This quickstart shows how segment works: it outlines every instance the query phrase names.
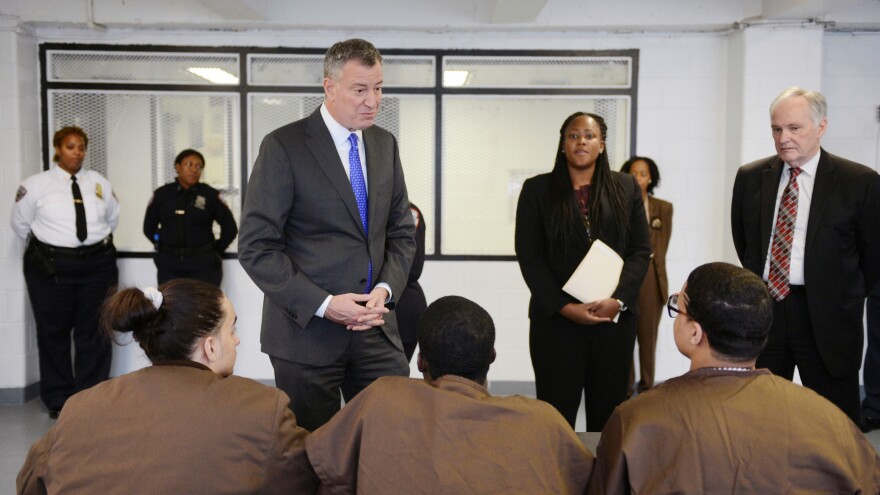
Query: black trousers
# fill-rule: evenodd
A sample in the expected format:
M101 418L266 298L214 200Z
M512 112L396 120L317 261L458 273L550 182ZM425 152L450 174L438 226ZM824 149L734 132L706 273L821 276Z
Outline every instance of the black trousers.
M417 281L408 285L397 300L395 311L397 318L399 334L403 345L407 361L411 361L412 357L417 346L417 326L420 319L427 307L427 303L423 290Z
M290 406L296 417L298 425L312 432L330 420L341 407L341 397L347 402L376 379L383 376L409 376L409 365L403 353L391 343L380 329L373 328L365 331L353 332L348 347L336 361L327 366L312 366L269 356L274 369L276 386L288 394L291 400Z
M606 323L595 325L578 325L557 314L546 322L531 322L530 333L530 351L536 382L537 398L553 405L574 428L581 397L585 397L586 431L600 432L616 406L626 400L636 334L636 318L626 313L621 315L618 323Z
M867 347L864 364L863 377L866 396L862 404L862 408L866 415L873 419L880 418L880 286L878 286L867 299L866 307L867 321Z
M108 378L112 359L112 344L99 327L98 315L100 308L108 293L119 281L115 250L111 246L107 251L89 258L54 258L55 275L48 272L45 259L41 260L33 248L29 248L24 257L24 274L36 323L40 376L40 392L42 400L49 409L59 410L69 397ZM73 358L71 354L71 333L73 337Z
M803 385L813 390L836 405L856 423L860 424L859 389L859 370L845 376L837 377L830 374L821 358L814 336L806 294L804 286L793 286L790 294L783 301L774 302L773 319L767 345L757 360L756 367L767 368L776 375L792 381L795 367L797 367Z
M154 257L154 262L157 267L157 277L159 285L171 280L179 278L184 278L198 280L220 287L222 279L222 258L216 251L209 251L188 257L177 257L170 254L158 252Z

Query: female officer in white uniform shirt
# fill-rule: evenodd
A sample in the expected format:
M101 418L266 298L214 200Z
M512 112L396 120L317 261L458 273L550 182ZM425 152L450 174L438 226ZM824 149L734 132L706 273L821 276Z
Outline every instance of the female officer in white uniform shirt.
M55 418L70 396L108 378L111 361L111 343L99 332L98 311L109 290L118 280L115 250L111 234L118 222L119 206L108 180L95 171L81 169L89 139L79 127L64 127L55 133L53 140L56 166L26 179L18 189L12 213L12 229L28 242L24 257L24 274L36 321L40 368L40 393L51 417ZM75 353L71 356L71 331Z

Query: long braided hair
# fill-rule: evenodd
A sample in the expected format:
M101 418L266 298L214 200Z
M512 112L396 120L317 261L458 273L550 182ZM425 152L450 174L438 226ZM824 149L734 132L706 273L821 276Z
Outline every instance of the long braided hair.
M568 161L564 152L566 130L573 120L581 116L590 117L598 124L603 142L607 136L607 126L602 116L584 112L577 112L567 117L561 127L554 167L551 173L553 177L550 190L551 214L547 234L550 239L558 240L563 249L568 245L568 240L575 234L574 225L580 221L581 213L577 203L568 169ZM621 184L612 177L606 147L597 157L592 178L589 205L590 235L592 239L604 239L603 226L601 222L602 212L602 199L607 197L624 246L628 243L629 217L625 200L625 192Z

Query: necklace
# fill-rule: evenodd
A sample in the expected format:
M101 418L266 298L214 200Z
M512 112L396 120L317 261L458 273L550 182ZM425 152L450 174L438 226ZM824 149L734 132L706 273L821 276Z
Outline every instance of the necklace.
M712 370L725 371L734 371L745 372L754 371L754 369L753 368L743 367L709 367L708 369Z

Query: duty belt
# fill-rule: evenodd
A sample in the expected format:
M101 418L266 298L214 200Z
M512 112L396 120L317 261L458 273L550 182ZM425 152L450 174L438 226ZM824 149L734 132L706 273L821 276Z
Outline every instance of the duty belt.
M91 245L74 248L55 246L39 241L34 235L31 241L40 249L53 258L72 258L85 259L97 256L105 253L113 249L112 234L97 243Z

